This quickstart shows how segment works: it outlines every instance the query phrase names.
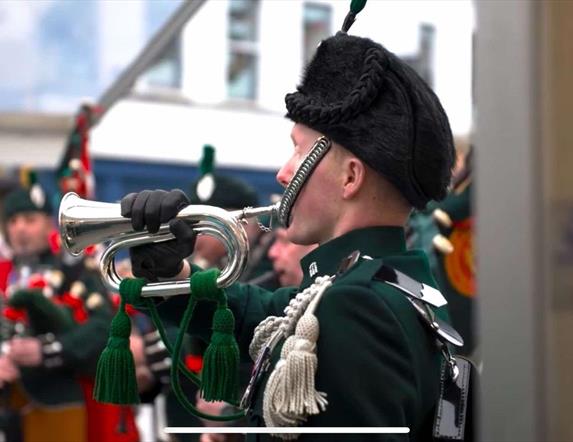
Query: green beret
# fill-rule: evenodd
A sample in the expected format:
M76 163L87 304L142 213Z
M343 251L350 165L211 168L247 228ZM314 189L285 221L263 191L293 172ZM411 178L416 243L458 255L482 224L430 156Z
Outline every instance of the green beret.
M4 220L7 220L17 214L27 212L42 212L49 215L52 215L52 208L48 197L40 185L36 184L29 189L19 188L9 193L4 200Z

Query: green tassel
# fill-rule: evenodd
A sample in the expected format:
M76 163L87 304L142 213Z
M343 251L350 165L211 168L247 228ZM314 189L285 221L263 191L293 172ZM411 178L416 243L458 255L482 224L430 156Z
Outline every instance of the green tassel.
M232 404L237 403L238 399L239 381L239 349L233 333L234 331L234 318L232 312L225 306L219 306L214 315L213 320L213 332L210 344L203 357L203 368L201 374L202 383L201 390L203 398L207 401L224 401Z
M212 326L213 332L210 343L203 357L203 368L201 374L201 394L206 401L224 401L234 404L238 402L239 378L239 349L234 336L235 321L232 312L227 307L227 302L225 292L217 286L217 279L220 273L219 269L211 269L195 273L191 276L190 284L192 297L198 301L203 300L214 301L218 303L218 307L214 314Z
M132 299L140 293L145 281L141 279L123 279L120 285L120 291L121 301L119 309L111 323L110 333L107 345L100 357L97 366L94 394L94 399L99 402L122 405L135 404L139 403L139 398L136 379L134 360L130 348L131 321L125 310L126 299Z
M200 163L200 172L201 176L208 174L213 172L215 150L213 146L209 145L204 145L203 150L203 156Z

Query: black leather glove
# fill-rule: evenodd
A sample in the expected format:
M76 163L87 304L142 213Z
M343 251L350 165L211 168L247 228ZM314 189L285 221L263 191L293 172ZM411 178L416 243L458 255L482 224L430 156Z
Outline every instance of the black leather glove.
M121 212L122 216L131 218L133 228L138 231L146 228L151 233L156 233L162 223L169 222L169 228L175 239L168 241L138 246L130 249L133 276L143 277L151 281L157 281L158 277L168 278L177 275L183 267L183 259L187 257L193 253L196 236L191 226L181 219L174 219L178 212L189 204L189 200L183 191L177 189L169 192L161 190L145 191L130 194L124 197L121 202Z
M153 191L147 190L137 193L131 193L125 196L121 201L121 216L131 218L133 230L140 231L147 227L148 232L155 233L159 230L160 225L174 219L178 212L191 203L185 193L179 189L175 189L168 192L163 190L157 190Z

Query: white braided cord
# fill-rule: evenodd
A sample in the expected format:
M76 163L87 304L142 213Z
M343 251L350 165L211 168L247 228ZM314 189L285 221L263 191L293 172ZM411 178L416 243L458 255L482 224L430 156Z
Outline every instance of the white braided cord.
M286 340L281 350L281 359L278 361L268 379L263 398L263 416L266 426L273 427L296 426L303 424L310 415L314 415L324 411L327 405L326 394L315 390L315 378L317 367L316 344L319 334L319 324L314 312L323 294L332 284L334 277L328 276L321 276L309 287L296 295L284 310L285 315L281 317L271 316L262 321L256 328L249 350L251 358L255 361L262 350L278 330ZM298 434L289 433L275 435L286 440L298 438Z

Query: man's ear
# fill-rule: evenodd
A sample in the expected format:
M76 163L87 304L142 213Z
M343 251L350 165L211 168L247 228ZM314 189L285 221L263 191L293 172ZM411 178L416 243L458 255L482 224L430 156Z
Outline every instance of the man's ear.
M364 185L365 180L366 168L363 162L354 156L350 156L345 159L343 190L343 199L349 199L354 197Z

